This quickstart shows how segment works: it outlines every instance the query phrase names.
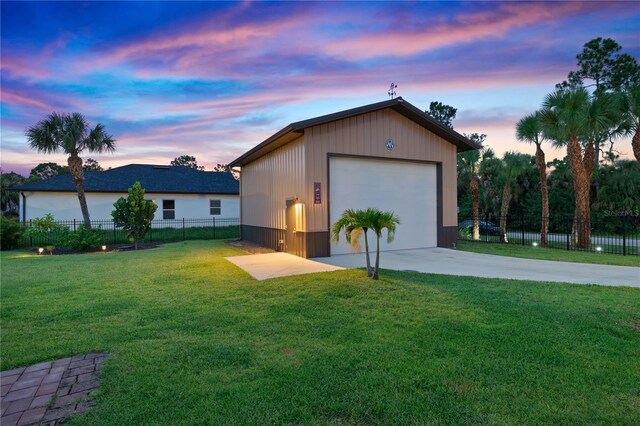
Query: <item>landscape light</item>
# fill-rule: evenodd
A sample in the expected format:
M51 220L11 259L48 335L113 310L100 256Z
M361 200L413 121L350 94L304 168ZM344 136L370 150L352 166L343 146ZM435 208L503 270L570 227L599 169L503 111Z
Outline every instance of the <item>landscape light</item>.
M538 245L538 243L537 242L533 242L532 245L532 246L537 247Z
M597 252L602 252L602 248L601 246L597 246L596 249Z
M38 254L40 255L44 252L44 248L40 247L39 249L38 247Z
M101 247L102 251L106 251L107 247L106 245L102 245Z

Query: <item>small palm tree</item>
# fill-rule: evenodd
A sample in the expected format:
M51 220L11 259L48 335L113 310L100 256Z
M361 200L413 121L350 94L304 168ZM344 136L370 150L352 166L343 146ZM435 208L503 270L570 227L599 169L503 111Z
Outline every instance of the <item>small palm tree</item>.
M469 182L469 187L472 198L472 240L480 240L479 212L480 210L480 193L482 166L486 160L490 160L494 158L494 152L488 147L484 147L479 150L466 151L457 155L457 166L459 174L459 179L465 182ZM484 142L484 135L471 134L471 139L481 144Z
M331 238L332 241L339 241L340 234L344 231L347 242L357 251L360 249L359 242L360 233L364 233L367 276L372 277L372 271L369 252L368 236L367 232L369 228L369 222L368 211L348 209L341 214L338 220L332 225Z
M85 194L82 161L78 154L85 151L100 153L106 151L112 153L115 149L115 142L110 135L106 133L104 126L99 123L91 130L88 122L82 114L78 113L67 114L54 112L45 119L39 122L34 126L27 129L26 134L30 147L40 152L49 153L63 152L68 155L68 166L76 187L84 222L87 229L91 229L90 219Z
M400 225L400 220L392 211L383 212L377 209L367 209L367 216L370 221L370 227L376 235L376 259L372 279L377 280L379 276L380 241L381 236L383 231L386 229L387 233L387 242L389 243L393 241L395 234L397 225Z
M542 219L539 244L543 247L547 247L547 238L549 223L549 208L547 179L545 154L541 147L542 142L545 140L543 132L542 124L540 120L540 112L525 116L517 123L516 130L517 139L522 142L535 144L536 148L535 156L540 182L541 199L542 209Z
M505 184L504 184L501 204L500 221L500 240L503 244L508 242L506 229L508 213L513 192L513 186L517 185L518 178L525 174L530 169L531 165L530 161L531 157L529 155L512 152L505 152L503 159Z

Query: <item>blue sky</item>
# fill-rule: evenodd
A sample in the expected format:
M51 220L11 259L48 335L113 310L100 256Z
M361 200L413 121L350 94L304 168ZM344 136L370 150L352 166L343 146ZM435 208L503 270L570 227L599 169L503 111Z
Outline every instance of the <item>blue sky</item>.
M102 122L118 141L116 154L86 155L108 167L135 162L166 164L178 155L191 154L210 170L216 163L226 163L291 122L387 99L387 88L392 81L398 84L397 94L424 110L435 99L459 108L454 125L457 131L487 133L487 143L500 154L506 150L532 151L531 147L515 142L514 127L518 119L538 108L544 96L576 66L575 56L586 42L598 36L613 38L637 59L640 55L640 3L632 2L276 2L1 2L1 170L25 173L42 161L66 162L65 156L34 153L27 146L24 130L52 112L83 112L93 123ZM628 141L619 143L619 151L630 154ZM550 159L564 154L548 148Z

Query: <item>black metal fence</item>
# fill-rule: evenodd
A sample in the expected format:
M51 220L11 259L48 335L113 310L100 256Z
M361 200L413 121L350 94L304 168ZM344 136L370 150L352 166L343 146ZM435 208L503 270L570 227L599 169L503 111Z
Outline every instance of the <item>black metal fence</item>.
M640 216L612 216L593 218L589 224L574 223L574 218L570 216L564 216L550 217L547 238L547 247L568 250L598 252L611 254L640 256ZM527 246L540 246L541 217L517 216L508 216L506 222L506 235L508 243ZM500 216L486 215L480 217L479 241L493 243L500 243ZM458 233L458 240L473 240L472 217L459 218ZM574 241L574 225L580 232L589 226L591 231L590 244L582 247Z
M198 240L231 239L240 237L240 218L183 219L169 220L154 220L149 232L142 242L171 242L187 240ZM68 221L56 221L56 223L65 227L57 230L41 233L36 237L22 236L18 243L18 248L35 247L60 246L66 233L71 232L76 232L83 223L83 220L70 220ZM112 220L91 220L92 229L101 230L103 235L103 244L118 244L130 242L122 228L116 227ZM32 221L22 222L25 230L33 226Z

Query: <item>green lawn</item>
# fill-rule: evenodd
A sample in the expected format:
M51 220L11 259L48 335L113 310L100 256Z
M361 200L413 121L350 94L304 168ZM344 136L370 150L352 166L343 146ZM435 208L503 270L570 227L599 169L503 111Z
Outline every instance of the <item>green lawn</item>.
M611 254L571 251L560 249L546 248L508 244L477 242L459 240L457 243L457 249L465 251L522 258L585 263L640 267L640 256L635 255L631 256L626 256Z
M99 425L130 424L449 424L594 424L637 424L640 408L640 289L524 282L385 271L377 283L366 278L361 270L316 274L257 282L222 257L241 253L217 241L189 241L138 252L38 257L19 252L1 253L1 369L100 350L110 352L94 410L74 419L71 424Z

